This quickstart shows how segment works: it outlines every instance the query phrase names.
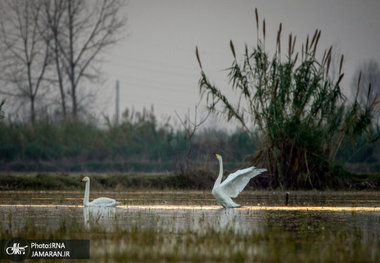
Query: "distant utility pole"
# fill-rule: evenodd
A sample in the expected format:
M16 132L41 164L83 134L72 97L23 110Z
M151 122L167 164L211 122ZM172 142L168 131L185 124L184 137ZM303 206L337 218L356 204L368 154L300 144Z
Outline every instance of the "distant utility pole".
M119 123L119 97L120 89L119 80L117 80L116 83L116 100L115 107L116 105L115 110L115 124L118 125Z

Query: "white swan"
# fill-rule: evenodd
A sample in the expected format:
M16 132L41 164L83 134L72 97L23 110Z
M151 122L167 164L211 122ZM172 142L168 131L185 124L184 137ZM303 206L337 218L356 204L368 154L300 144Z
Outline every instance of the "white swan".
M212 192L213 196L216 198L217 202L225 208L232 208L241 207L241 205L235 203L231 198L237 197L239 193L243 190L252 178L268 170L265 169L257 169L253 166L242 170L238 170L228 176L226 180L221 183L223 175L223 163L221 155L215 154L219 162L220 168L218 177L215 182Z
M83 203L85 207L113 207L118 205L122 203L110 198L102 197L96 199L90 202L89 202L90 182L90 178L86 176L82 180L82 182L86 182L85 187L85 191Z

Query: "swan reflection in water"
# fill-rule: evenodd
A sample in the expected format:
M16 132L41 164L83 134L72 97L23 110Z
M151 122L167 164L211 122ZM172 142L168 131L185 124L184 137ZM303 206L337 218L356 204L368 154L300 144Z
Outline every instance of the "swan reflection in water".
M84 223L85 227L89 228L95 226L100 226L106 229L109 229L113 227L116 220L116 208L114 207L84 207L83 210L83 215Z
M260 230L259 226L258 217L261 214L260 211L256 211L254 214L246 215L244 211L231 208L222 208L215 211L218 219L218 224L215 225L215 230L220 231L227 230L231 230L236 233L240 233L244 232L248 230Z
M257 220L252 220L252 217L257 218L261 211L257 211L253 214L246 215L246 211L235 209L226 209L222 208L213 210L185 210L187 209L169 210L123 209L112 207L83 207L83 214L84 224L86 228L97 227L101 227L107 230L112 230L114 227L124 225L128 221L128 226L137 225L143 228L161 228L176 232L189 230L197 232L203 232L205 228L211 228L216 231L231 230L234 232L243 232L253 228L259 229Z

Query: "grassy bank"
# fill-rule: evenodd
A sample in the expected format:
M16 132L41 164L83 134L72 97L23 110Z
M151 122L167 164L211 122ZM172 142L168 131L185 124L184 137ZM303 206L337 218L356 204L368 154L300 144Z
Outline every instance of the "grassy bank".
M155 188L159 189L168 188L177 188L182 186L177 175L169 173L165 174L117 174L95 173L55 173L51 172L47 173L24 172L20 173L10 173L4 172L0 174L0 189L7 190L71 190L82 189L81 179L86 176L91 177L91 189L98 190L104 190L117 188L121 189L136 188Z
M91 173L61 173L47 172L43 173L37 172L0 172L0 190L78 190L82 189L81 179L86 176L91 177L91 189L97 190L128 189L211 189L217 174L209 171L200 170L190 172L186 174L166 173ZM340 185L335 185L331 190L380 190L380 174L347 174ZM247 189L268 189L267 177L263 175L252 180L247 187Z

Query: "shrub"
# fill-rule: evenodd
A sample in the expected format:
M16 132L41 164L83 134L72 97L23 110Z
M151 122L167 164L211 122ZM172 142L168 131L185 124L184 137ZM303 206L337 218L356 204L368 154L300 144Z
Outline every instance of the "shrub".
M231 87L237 97L228 97L208 79L202 67L197 47L196 54L201 70L201 76L199 85L202 96L206 96L206 103L211 111L219 112L229 121L233 119L237 120L245 130L249 131L258 149L253 159L255 164L267 168L270 174L270 183L271 187L292 188L322 188L333 185L338 179L332 172L336 155L343 142L352 141L359 136L365 134L371 126L372 116L377 103L376 99L370 100L371 87L369 87L367 101L363 104L359 104L356 93L353 103L349 103L341 91L343 54L340 61L338 78L334 80L329 73L333 54L332 47L324 51L321 57L317 52L317 47L322 31L316 30L312 38L307 37L299 52L295 52L296 42L296 36L289 35L286 55L282 51L281 38L282 24L279 26L276 49L273 55L265 50L265 21L264 19L262 34L258 34L257 45L250 48L246 45L242 61L238 61L232 40L230 46L234 59L232 65L229 69L229 76ZM259 33L259 19L256 9L256 17L257 29Z

